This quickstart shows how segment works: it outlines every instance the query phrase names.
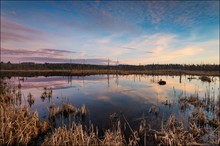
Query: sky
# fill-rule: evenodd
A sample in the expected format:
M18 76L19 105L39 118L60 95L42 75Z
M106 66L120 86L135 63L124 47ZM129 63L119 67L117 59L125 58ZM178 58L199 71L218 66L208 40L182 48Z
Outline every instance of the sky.
M22 62L77 63L100 64L107 64L109 59L111 65L120 64L142 65L155 63L164 64L172 63L183 64L219 64L219 1L212 1L207 1L1 1L1 61L16 63Z

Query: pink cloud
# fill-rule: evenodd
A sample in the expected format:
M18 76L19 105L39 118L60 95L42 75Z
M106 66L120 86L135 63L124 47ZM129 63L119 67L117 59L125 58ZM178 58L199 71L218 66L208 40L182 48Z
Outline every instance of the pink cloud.
M6 19L2 17L1 18L1 41L15 41L15 42L31 40L35 39L39 39L43 37L41 36L44 35L44 32L38 30L30 27L28 26L22 25Z
M36 50L18 49L9 49L1 48L1 60L5 62L9 61L12 62L35 62L42 63L46 62L51 63L74 63L97 64L107 64L108 60L109 59L98 58L94 58L76 59L70 59L73 57L69 57L65 56L68 54L69 55L77 52L65 50L53 49L40 49ZM112 63L114 63L114 61L110 60L109 61Z
M24 57L20 58L21 60L22 61L29 61L27 62L31 61L45 63L43 62L54 63L79 63L84 64L82 63L89 64L105 64L107 63L107 59L96 58L90 59L72 59L64 57L64 58L47 57L46 57Z
M1 51L2 55L10 55L14 56L13 55L22 57L23 56L44 56L48 57L53 56L64 56L64 54L75 53L77 52L65 50L55 49L47 49L49 48L45 49L32 50L24 49L9 49L1 48Z

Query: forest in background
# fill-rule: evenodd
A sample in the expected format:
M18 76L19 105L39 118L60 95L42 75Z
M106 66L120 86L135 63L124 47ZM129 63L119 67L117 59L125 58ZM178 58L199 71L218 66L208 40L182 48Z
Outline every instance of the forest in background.
M198 71L219 71L220 69L220 65L218 64L170 64L157 64L139 65L126 65L122 64L116 65L102 65L84 64L64 63L45 63L43 64L31 62L19 63L16 64L8 62L8 63L1 62L1 70L129 70L137 71L150 70L179 70Z

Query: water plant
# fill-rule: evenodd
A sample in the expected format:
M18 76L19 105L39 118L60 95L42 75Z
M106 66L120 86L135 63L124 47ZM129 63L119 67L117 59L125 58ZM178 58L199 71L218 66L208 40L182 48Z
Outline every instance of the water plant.
M30 92L27 97L27 102L28 102L30 106L35 102L35 98L34 97Z

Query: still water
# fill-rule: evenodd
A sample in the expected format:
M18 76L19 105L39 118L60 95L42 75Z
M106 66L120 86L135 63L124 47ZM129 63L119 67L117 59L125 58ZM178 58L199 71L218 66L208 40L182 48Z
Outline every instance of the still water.
M21 87L21 91L23 96L22 100L22 104L27 104L27 96L29 92L33 94L35 98L35 102L30 108L31 112L37 111L41 120L48 120L48 112L50 103L54 103L58 106L62 105L63 102L67 102L72 104L79 108L84 104L89 112L85 120L90 121L100 129L105 129L110 127L110 115L114 113L123 114L129 122L131 126L135 129L138 127L139 119L144 115L152 128L159 129L162 118L166 119L172 112L182 118L187 114L187 110L183 113L178 107L178 98L198 94L200 98L211 97L217 100L219 93L219 77L211 77L213 82L209 83L200 81L199 76L193 76L193 79L189 79L190 76L160 76L138 75L128 75L124 76L118 75L92 75L83 77L71 76L73 77L57 76L45 77L41 76L37 77L28 77L22 78L14 77L8 80L16 87L20 81ZM52 98L43 100L41 99L41 95L44 91L45 86L47 88L51 88L53 92ZM159 110L159 114L155 116L148 112L151 106L156 106ZM161 79L166 81L166 85L159 85L158 82Z

